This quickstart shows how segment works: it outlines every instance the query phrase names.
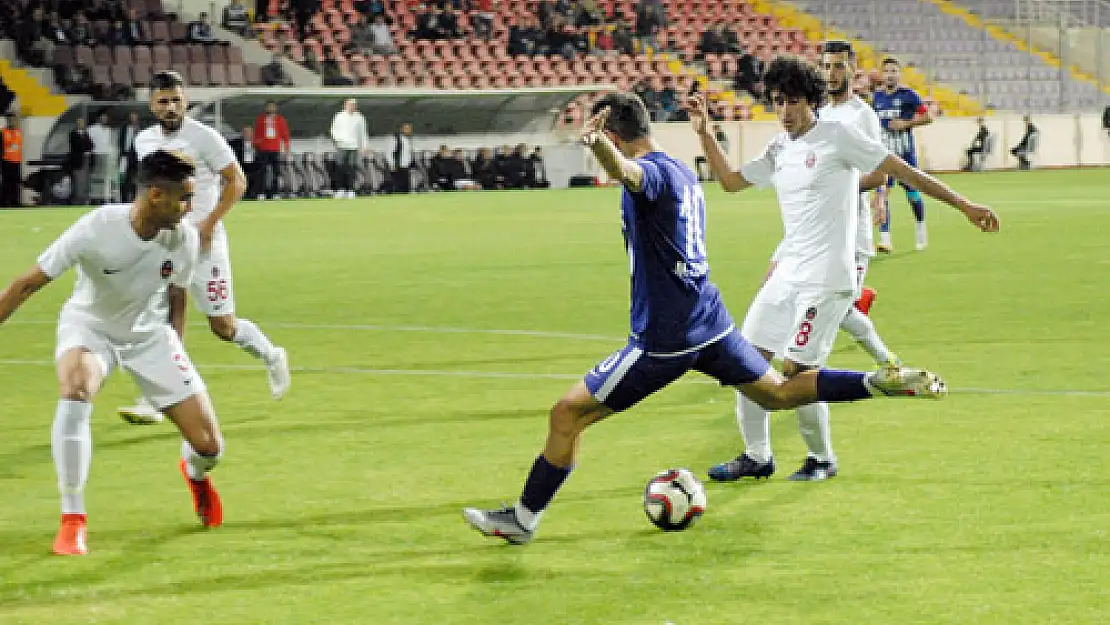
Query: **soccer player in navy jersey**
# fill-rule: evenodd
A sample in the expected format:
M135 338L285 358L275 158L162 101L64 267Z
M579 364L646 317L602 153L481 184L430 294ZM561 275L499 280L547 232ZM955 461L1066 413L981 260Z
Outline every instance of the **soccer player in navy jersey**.
M872 96L872 106L879 117L883 133L883 140L888 150L899 157L911 166L917 167L916 148L914 141L913 128L932 123L933 119L926 106L916 91L901 84L901 63L894 57L885 57L882 62L883 84ZM920 191L904 182L899 181L912 208L915 220L915 249L921 251L927 247L927 234L924 203ZM879 252L890 253L893 249L890 228L889 194L887 189L895 183L892 176L886 186L880 187L879 192L882 209L880 228L880 240L876 248Z
M661 150L651 135L650 116L639 97L626 93L609 93L594 105L591 118L585 125L582 139L611 178L622 181L622 227L631 269L631 332L627 344L586 373L551 409L546 444L527 477L520 500L515 506L489 510L466 508L463 516L477 531L518 545L532 541L541 516L575 465L581 436L587 426L632 406L692 370L703 372L727 386L734 387L767 410L784 410L817 401L853 401L875 396L938 397L945 393L945 384L934 374L921 370L887 369L874 373L811 369L786 381L751 344L742 338L709 275L705 244L705 200L695 172Z

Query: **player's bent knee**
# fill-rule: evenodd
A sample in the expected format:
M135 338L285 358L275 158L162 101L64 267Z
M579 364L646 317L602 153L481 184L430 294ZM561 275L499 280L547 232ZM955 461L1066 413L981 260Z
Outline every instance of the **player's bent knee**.
M209 322L210 328L214 335L225 341L233 341L236 333L236 318L232 315L219 316L209 317Z

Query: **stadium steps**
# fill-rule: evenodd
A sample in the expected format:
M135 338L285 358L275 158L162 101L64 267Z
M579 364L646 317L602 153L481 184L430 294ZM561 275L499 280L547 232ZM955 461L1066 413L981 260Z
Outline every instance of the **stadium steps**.
M1048 66L1058 69L1065 67L1062 61L1057 55L1036 46L1030 41L996 24L989 24L969 9L947 0L922 0L937 6L940 11L958 18L965 22L968 26L984 31L996 40L1013 45L1022 52L1030 52ZM1084 71L1078 65L1072 64L1066 67L1072 79L1099 87L1105 94L1110 94L1110 85L1100 85L1096 77Z
M841 39L851 41L857 52L860 68L868 72L879 71L883 55L867 43L835 29L826 26L821 20L786 3L772 0L753 0L752 5L756 11L773 14L782 26L801 29L811 41L821 41L825 39ZM919 71L912 67L905 67L902 73L905 84L935 101L946 116L979 116L985 113L985 108L981 102L969 96L960 93L942 84L931 81ZM756 119L770 119L774 117L762 117Z

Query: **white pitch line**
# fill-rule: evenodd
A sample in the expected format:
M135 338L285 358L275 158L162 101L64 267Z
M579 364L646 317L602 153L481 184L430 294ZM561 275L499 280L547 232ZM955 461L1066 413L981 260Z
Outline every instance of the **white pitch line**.
M577 380L582 378L585 372L579 374L461 370L423 369L387 369L347 366L333 367L302 367L290 367L293 373L315 373L384 376L415 376L539 380ZM1110 397L1110 390L1048 389L997 389L972 387L950 388L950 392L971 395L1054 396L1097 397ZM197 365L199 370L234 371L264 371L263 367L252 365L230 364ZM0 366L20 366L53 367L53 361L25 359L0 359ZM719 386L716 381L695 377L681 378L677 383Z

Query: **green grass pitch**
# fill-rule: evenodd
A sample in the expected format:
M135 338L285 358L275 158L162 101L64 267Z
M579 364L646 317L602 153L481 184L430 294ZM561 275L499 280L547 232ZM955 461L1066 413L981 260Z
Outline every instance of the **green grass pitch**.
M292 393L281 403L270 401L264 374L247 355L212 338L193 309L186 344L209 386L227 437L227 452L214 477L225 501L226 526L200 531L177 469L178 440L171 426L133 427L115 417L115 407L134 400L135 386L117 372L95 403L93 470L88 488L90 557L60 558L48 555L59 511L48 437L56 398L52 357L55 316L73 278L48 287L0 330L0 623L265 623L767 624L1099 623L1105 620L1110 562L1110 453L1108 366L1110 182L1105 171L1001 173L948 178L957 188L999 210L1003 233L983 236L947 207L929 201L931 246L913 253L911 214L900 193L894 195L895 254L875 261L868 280L880 293L872 315L886 340L908 364L935 368L954 390L945 402L876 401L832 408L841 475L826 483L800 484L784 480L805 455L793 412L776 415L772 425L779 474L759 484L708 485L708 512L691 531L667 535L653 529L641 512L641 487L657 470L686 465L698 473L739 450L732 394L695 375L587 432L578 468L549 510L536 543L517 549L479 537L461 519L460 507L513 501L545 434L547 408L581 374L621 345L627 329L628 276L621 242L617 190L453 194L242 204L228 218L239 311L288 349L295 372ZM713 275L736 319L741 320L782 229L773 196L759 191L729 196L709 189L708 243ZM0 266L4 282L33 263L37 253L80 214L75 209L0 213ZM830 364L871 368L863 353L842 336Z

